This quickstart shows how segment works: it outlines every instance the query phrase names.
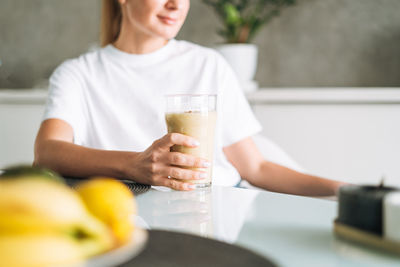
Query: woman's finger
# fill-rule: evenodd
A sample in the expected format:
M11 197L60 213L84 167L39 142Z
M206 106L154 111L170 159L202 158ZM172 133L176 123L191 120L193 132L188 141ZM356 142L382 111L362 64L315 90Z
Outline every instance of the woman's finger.
M203 179L207 178L207 172L195 171L172 166L168 166L161 171L162 175L168 176L177 179L192 180Z
M207 160L203 159L187 154L176 152L171 152L166 154L166 163L172 165L190 167L202 168L206 168L210 167L210 163Z
M167 134L156 142L156 145L160 146L162 148L168 148L168 149L174 145L181 145L191 147L196 147L200 144L199 143L195 138L185 135L177 133L171 133Z
M171 188L175 190L185 191L189 191L195 189L194 185L189 183L182 182L171 178L165 177L163 177L157 181L156 185L165 186Z

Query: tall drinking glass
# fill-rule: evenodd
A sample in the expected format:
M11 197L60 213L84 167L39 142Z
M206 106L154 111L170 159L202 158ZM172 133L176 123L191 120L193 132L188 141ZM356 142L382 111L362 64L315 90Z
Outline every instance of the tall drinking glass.
M208 169L199 168L193 168L187 167L187 169L198 171L205 171L207 175L206 179L196 180L183 180L183 181L195 184L196 188L202 188L210 186L212 182L212 172L214 145L215 130L217 114L216 110L217 100L217 95L166 95L166 122L168 130L168 133L178 133L190 136L201 142L199 146L194 148L178 145L171 146L171 151L184 153L208 160L212 164Z

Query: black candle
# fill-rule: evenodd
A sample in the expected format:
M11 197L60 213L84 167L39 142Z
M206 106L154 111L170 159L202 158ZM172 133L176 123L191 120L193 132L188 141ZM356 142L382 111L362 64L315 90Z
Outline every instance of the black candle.
M380 186L364 186L350 185L341 187L339 191L339 199L338 222L363 230L371 232L382 236L382 220L383 200L386 194L399 189L391 187L386 187L381 184Z

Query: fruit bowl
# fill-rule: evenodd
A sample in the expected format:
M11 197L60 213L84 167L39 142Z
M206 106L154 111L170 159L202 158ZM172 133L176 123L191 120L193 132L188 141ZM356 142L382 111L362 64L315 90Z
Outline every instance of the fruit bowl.
M140 228L136 228L130 241L124 245L116 248L112 250L88 259L83 263L78 265L70 266L73 267L110 267L119 265L124 263L134 258L144 249L148 239L148 232L144 229Z
M137 213L136 201L133 194L126 185L115 179L108 177L94 177L80 182L77 188L73 189L67 186L59 175L48 170L28 167L9 167L0 177L0 252L1 266L61 266L98 267L115 266L127 261L141 252L147 240L148 232L135 226L131 217ZM22 250L25 257L19 256Z

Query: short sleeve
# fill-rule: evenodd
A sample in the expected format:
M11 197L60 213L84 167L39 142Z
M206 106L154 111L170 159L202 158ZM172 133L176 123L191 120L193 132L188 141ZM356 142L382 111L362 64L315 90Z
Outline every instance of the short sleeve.
M69 124L73 128L74 134L74 143L80 144L85 127L83 115L83 84L82 75L79 71L77 64L74 60L68 60L59 66L52 74L49 81L49 91L43 119L43 121L47 119L54 118L63 120Z
M253 113L251 108L245 96L235 73L225 60L222 59L224 68L221 89L219 92L219 99L218 103L219 107L219 115L221 118L222 145L225 147L237 142L247 137L249 137L261 131L262 128L260 124Z

